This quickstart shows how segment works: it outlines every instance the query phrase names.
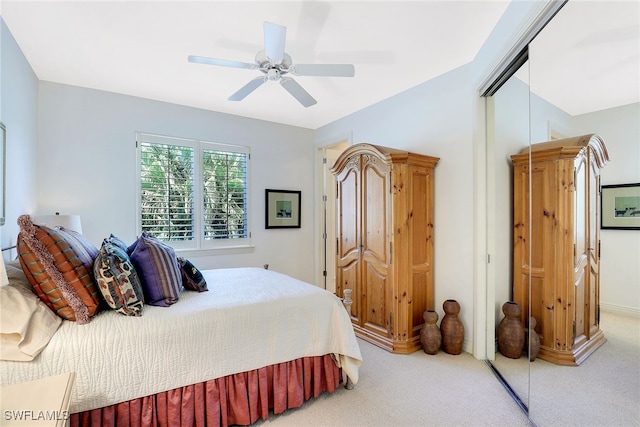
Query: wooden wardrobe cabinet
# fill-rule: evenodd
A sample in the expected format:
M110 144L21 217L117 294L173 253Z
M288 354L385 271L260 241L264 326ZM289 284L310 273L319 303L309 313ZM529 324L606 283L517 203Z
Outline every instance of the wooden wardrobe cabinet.
M600 253L599 227L600 223L600 170L609 160L605 143L596 135L586 135L531 145L530 156L528 148L511 157L513 163L514 195L513 298L521 307L523 324L528 325L529 308L537 323L536 332L542 337L539 358L561 365L578 365L607 340L599 327Z
M439 158L368 144L355 144L342 153L331 170L337 177L337 264L336 293L342 297L345 289L352 289L351 319L358 336L389 351L397 353L410 353L421 348L420 335L425 310L434 308L433 285L433 230L434 170Z

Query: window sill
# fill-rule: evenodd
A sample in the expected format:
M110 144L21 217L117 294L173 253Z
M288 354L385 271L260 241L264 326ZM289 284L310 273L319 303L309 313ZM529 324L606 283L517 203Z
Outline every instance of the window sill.
M201 249L176 249L175 251L177 256L185 257L186 258L191 257L195 257L210 256L238 254L253 253L256 247L252 245L247 245L245 246L235 246L221 247Z

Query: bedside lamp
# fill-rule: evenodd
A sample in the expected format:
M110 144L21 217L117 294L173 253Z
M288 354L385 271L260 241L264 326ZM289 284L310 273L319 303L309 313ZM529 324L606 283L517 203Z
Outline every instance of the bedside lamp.
M32 216L32 221L34 224L43 225L52 228L56 226L61 226L68 229L73 230L81 234L82 232L81 220L79 215L60 215L58 212L54 215L36 215Z

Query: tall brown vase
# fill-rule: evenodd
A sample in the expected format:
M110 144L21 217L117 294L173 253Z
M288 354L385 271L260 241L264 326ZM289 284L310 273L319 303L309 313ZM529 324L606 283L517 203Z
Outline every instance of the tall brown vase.
M500 353L509 358L516 359L521 357L525 341L525 332L523 324L520 320L521 308L516 302L508 301L503 304L502 309L504 316L498 326L498 345Z
M435 310L428 310L423 313L423 318L425 322L421 330L420 339L424 352L431 355L437 354L441 346L442 339L441 332L437 324L438 318L439 316Z
M445 314L441 322L440 328L442 335L442 348L447 354L457 355L461 353L464 340L464 326L458 315L460 311L460 304L455 300L449 299L443 302L443 309Z

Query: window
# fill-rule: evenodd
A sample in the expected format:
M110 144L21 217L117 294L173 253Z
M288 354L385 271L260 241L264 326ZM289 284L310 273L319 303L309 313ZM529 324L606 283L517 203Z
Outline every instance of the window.
M248 206L248 180L249 148L195 140L138 133L136 137L139 169L139 230L148 232L177 249L202 249L244 246L249 245Z

